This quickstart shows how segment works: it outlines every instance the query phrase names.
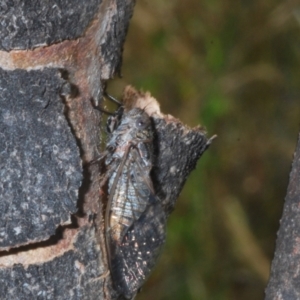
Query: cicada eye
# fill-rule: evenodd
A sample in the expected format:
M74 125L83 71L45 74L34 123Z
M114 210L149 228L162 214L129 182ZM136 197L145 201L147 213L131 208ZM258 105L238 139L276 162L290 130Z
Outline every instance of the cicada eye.
M137 126L139 127L143 127L144 126L144 122L140 120L137 120Z
M142 129L146 128L148 124L146 121L141 118L140 118L136 120L136 124L137 128Z

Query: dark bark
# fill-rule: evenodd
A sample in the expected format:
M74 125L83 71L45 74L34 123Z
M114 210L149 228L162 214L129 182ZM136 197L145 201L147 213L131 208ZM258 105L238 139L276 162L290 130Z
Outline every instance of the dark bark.
M266 295L265 299L270 300L278 299L289 300L296 300L300 299L300 263L299 265L300 257L300 171L300 140L299 138L294 158L286 197L284 207L282 218L280 222L280 226L276 243L275 255L271 267L271 273L269 282L266 291Z
M101 98L105 81L120 71L122 48L134 2L129 0L77 1L64 0L47 2L41 1L1 1L0 17L2 21L0 27L0 136L0 286L0 299L116 299L119 295L114 291L109 273L104 239L103 212L100 197L100 178L98 165L88 163L99 155L100 123L100 113L94 109L93 102L97 103ZM156 194L161 203L163 214L167 217L173 209L177 198L190 172L194 169L199 158L211 142L200 128L189 128L171 116L161 114L158 108L151 111L156 102L150 95L128 88L124 97L125 108L141 107L151 116L155 133L154 145L155 155L152 177ZM148 215L147 224L135 222L142 229L153 219Z
M99 176L97 167L89 169L88 162L97 156L100 134L100 114L94 110L91 101L101 99L103 82L119 72L123 44L135 1L100 1L63 0L59 1L2 1L0 13L0 69L0 173L0 299L111 299L108 279L101 220L101 206L99 200Z
M57 226L70 223L70 217L76 210L78 192L82 179L82 172L79 151L66 119L63 114L64 106L59 95L61 88L65 81L59 76L59 72L53 69L49 69L30 71L23 70L5 71L0 69L0 86L2 91L0 101L1 121L0 125L1 139L0 145L1 159L1 174L0 231L1 239L0 243L2 250L17 246L42 241L55 234Z

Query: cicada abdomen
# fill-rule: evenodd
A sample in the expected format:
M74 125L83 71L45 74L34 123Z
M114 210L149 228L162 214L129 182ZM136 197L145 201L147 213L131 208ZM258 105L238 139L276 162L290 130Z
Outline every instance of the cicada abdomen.
M150 173L152 168L153 154L153 131L151 121L148 115L141 108L134 108L129 111L115 114L109 118L107 127L110 132L110 136L107 145L107 154L105 162L109 176L108 183L108 202L105 215L106 243L111 274L115 288L128 299L132 298L145 281L156 261L159 251L165 240L165 229L166 217L159 200L155 196Z
M115 254L111 259L111 271L114 281L116 287L126 299L132 299L148 277L155 265L161 249L165 241L166 223L166 215L163 210L160 202L154 200L153 204L148 206L141 216L128 230L122 241L122 244L116 250Z

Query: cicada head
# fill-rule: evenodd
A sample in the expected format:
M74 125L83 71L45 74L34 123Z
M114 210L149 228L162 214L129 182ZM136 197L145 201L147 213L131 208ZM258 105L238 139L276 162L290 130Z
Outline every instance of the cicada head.
M143 109L137 108L133 108L125 114L121 122L122 130L124 126L125 127L129 130L131 138L137 142L139 142L153 139L153 133L152 128L151 121L147 113L142 110Z

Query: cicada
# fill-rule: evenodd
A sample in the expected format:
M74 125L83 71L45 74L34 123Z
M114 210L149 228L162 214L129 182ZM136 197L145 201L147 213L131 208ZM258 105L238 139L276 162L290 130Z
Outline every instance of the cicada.
M105 214L106 247L111 275L115 289L127 299L132 299L147 278L156 262L165 239L166 216L159 199L155 196L155 192L150 175L153 163L153 130L150 118L144 110L139 108L134 108L127 111L121 106L114 115L108 118L107 127L109 134L105 155L106 177L108 181L108 201Z
M195 167L198 160L209 146L215 137L207 139L205 130L200 127L190 128L177 119L169 115L164 115L160 111L158 102L148 93L139 92L129 86L125 88L123 99L124 103L118 110L108 118L107 129L109 136L106 147L105 156L106 173L104 181L108 181L108 201L105 216L106 246L111 275L115 289L127 299L132 299L143 284L150 273L156 262L165 239L166 225L167 218L174 208L179 194L189 174Z

